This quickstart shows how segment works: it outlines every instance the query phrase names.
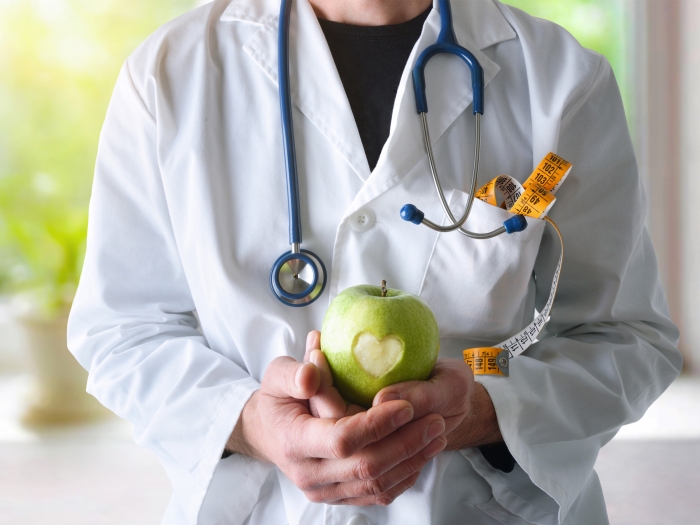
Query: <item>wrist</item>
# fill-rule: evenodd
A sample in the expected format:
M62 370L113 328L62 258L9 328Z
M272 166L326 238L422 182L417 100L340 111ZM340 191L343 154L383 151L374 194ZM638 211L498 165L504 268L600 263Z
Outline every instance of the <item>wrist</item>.
M260 392L258 389L249 399L245 405L233 430L227 442L226 447L227 451L244 455L266 462L271 462L260 449L259 445L256 441L256 437L260 436L258 420L258 407Z
M503 438L499 428L494 406L486 389L480 383L475 382L470 398L470 409L468 414L458 426L448 436L447 450L457 450L501 442Z

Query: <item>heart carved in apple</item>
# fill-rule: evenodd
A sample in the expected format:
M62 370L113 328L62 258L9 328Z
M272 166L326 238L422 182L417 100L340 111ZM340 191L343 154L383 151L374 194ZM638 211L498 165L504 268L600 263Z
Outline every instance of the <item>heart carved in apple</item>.
M360 285L346 289L334 299L325 315L322 327L321 346L332 372L334 384L346 401L369 408L377 392L387 386L403 381L427 379L433 370L439 350L439 337L437 323L431 310L419 297L399 290L388 289L384 286Z
M399 361L403 354L403 346L402 342L398 337L390 335L386 336L380 341L370 333L362 333L358 337L353 349L354 354L360 366L368 373L377 378L382 376L394 367Z

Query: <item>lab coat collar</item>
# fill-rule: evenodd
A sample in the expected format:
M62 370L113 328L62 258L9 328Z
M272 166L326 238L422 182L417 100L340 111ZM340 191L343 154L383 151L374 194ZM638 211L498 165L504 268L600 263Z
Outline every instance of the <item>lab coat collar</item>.
M232 0L224 11L220 19L221 21L226 22L236 21L241 22L247 22L259 25L265 25L271 22L276 22L279 16L280 0Z
M515 32L496 6L493 0L452 0L453 17L455 21L455 28L459 42L468 40L480 50L503 41L515 38ZM224 22L246 22L262 26L272 23L277 24L280 6L280 0L231 0L219 19ZM439 0L433 0L433 9L439 13Z
M438 0L434 0L433 5L420 37L410 56L399 87L391 123L391 132L372 176L349 103L329 49L315 14L308 0L294 0L289 38L297 42L290 46L290 76L293 104L319 129L365 184L348 211L350 213L392 186L425 155L419 119L416 112L411 76L412 67L420 53L435 41L439 32L440 20ZM516 33L492 0L451 0L456 36L461 45L472 51L483 66L486 85L501 68L480 51L490 46L516 37ZM472 91L466 67L459 59L436 59L430 62L426 75L429 104L428 116L432 141L436 142L455 120L472 102ZM263 70L272 81L277 85L277 35L280 0L233 0L222 13L221 21L251 23L261 27L244 45L244 50Z
M351 108L321 27L308 0L293 0L290 29L290 66L289 70L292 102L327 139L363 181L369 177L370 170ZM278 84L277 44L280 0L234 0L223 13L221 20L253 23L261 27L246 43L243 49L263 70L274 83ZM300 129L297 123L295 131Z

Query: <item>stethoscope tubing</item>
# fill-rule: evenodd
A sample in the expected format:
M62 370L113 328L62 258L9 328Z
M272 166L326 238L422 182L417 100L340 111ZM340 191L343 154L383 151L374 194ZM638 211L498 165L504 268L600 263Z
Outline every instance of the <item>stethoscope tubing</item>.
M280 10L280 22L278 42L278 80L281 118L284 158L286 171L289 221L289 245L299 245L302 241L302 235L300 211L300 202L298 182L298 174L295 143L294 138L292 108L289 72L289 34L292 0L282 0Z
M412 74L417 111L419 113L427 113L428 109L426 90L425 68L430 59L437 54L452 54L462 59L470 69L473 92L473 114L484 114L484 74L482 66L471 52L458 44L453 26L450 0L439 0L441 23L441 29L435 44L428 47L420 54L413 69Z
M412 71L416 107L421 119L424 144L435 188L444 212L450 221L448 225L442 226L426 218L414 205L406 204L401 211L402 218L415 224L421 224L437 232L445 233L457 230L461 234L474 239L489 239L505 233L520 231L526 227L526 221L521 217L490 232L482 233L472 232L463 227L471 212L477 188L480 157L481 131L481 117L484 112L484 71L477 58L469 51L458 44L453 26L450 0L439 0L441 27L436 43L428 47L420 54ZM473 98L472 104L475 123L474 161L468 201L464 211L457 220L448 203L441 185L434 157L427 118L428 109L425 76L425 68L430 59L439 54L450 54L460 57L469 67L471 75Z
M446 226L441 226L423 217L422 224L435 231L442 233L450 232L456 230L467 237L477 239L488 239L506 233L506 228L502 226L490 232L484 233L478 233L472 232L462 227L470 215L473 204L477 186L480 155L480 122L481 114L475 113L475 142L474 161L468 202L460 219L456 220L446 198L440 183L431 143L426 113L420 113L424 136L424 144L427 152L432 178L444 212L452 223Z
M289 224L289 242L291 250L281 255L272 266L270 274L270 288L277 299L285 305L296 307L309 305L322 295L326 284L326 268L319 256L308 250L301 250L302 235L297 163L294 136L289 67L289 34L292 0L281 0L278 33L278 80L284 159L286 175ZM314 275L311 282L300 281L307 285L301 292L295 293L286 290L279 279L285 265L295 263L309 266ZM295 281L300 277L294 274Z

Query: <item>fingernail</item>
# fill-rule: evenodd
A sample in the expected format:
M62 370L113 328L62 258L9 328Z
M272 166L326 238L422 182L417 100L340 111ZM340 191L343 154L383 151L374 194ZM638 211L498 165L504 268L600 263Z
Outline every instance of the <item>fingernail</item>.
M394 415L392 419L392 423L395 428L403 425L407 423L412 420L413 416L413 407L407 407L402 409Z
M444 421L436 421L431 423L427 429L426 428L424 439L425 443L428 443L432 441L436 438L444 433L445 427Z
M309 332L307 335L306 343L306 347L307 353L309 349L310 349L314 346L315 338L315 332Z
M389 393L381 396L381 397L377 402L375 406L382 403L397 400L401 400L403 399L401 394L399 393Z
M432 458L439 454L439 453L443 451L446 446L446 439L436 439L432 442L425 448L423 453L426 458Z
M318 350L311 350L309 353L309 362L313 363L318 369L320 366L321 361L320 357L322 354L322 352Z

